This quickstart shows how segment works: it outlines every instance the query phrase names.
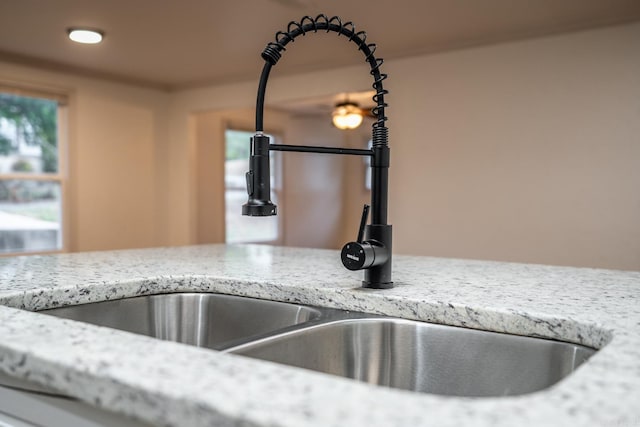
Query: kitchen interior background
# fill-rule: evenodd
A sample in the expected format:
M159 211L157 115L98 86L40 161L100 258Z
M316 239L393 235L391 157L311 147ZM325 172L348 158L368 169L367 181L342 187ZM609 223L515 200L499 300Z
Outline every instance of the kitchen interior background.
M637 20L613 25L443 51L387 58L381 39L385 31L384 23L367 30L385 61L391 153L390 184L390 221L394 226L394 253L621 269L640 270L640 26ZM272 38L256 39L256 50L240 46L233 52L215 53L224 61L224 55L245 55L255 59L254 77L207 83L172 90L18 60L15 55L0 55L0 83L36 87L67 96L64 164L64 250L87 251L225 242L225 130L252 130L261 48ZM363 203L367 202L366 164L359 158L286 153L277 159L279 208L277 245L336 248L355 237ZM331 126L329 114L321 108L348 94L356 95L370 90L371 79L365 64L279 73L280 64L274 68L267 93L266 130L287 143L367 147L371 121L354 131L339 131ZM286 26L287 21L264 24L270 34ZM297 42L284 55L293 57L304 45ZM307 12L294 10L287 15L296 20Z

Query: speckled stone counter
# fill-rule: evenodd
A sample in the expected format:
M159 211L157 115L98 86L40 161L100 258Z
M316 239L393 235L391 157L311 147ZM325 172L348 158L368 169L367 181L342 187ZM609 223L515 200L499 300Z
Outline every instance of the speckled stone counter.
M360 288L361 273L344 270L335 251L254 246L213 245L204 246L9 258L0 258L0 371L50 387L97 406L166 426L510 426L587 426L640 427L640 273L433 258L397 256L394 261L394 290L367 290ZM602 348L573 374L547 390L517 397L487 398L459 398L420 394L368 385L354 381L80 323L31 312L66 305L177 291L207 291L346 309L499 332L545 337Z

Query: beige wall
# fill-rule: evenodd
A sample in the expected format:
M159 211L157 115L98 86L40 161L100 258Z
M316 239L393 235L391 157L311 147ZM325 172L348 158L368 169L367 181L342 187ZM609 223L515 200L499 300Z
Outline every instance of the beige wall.
M219 190L224 188L224 164L225 160L224 117L217 111L194 114L192 118L192 125L195 129L195 173L194 182L196 194L196 243L221 243L225 242L224 191Z
M66 225L70 239L66 244L68 250L79 251L155 246L165 243L163 234L162 211L159 206L164 172L159 170L166 143L169 95L162 92L39 70L0 62L0 79L18 84L25 84L64 92L70 95L69 108L68 168L69 172Z
M397 61L389 63L390 119L393 150L391 196L391 216L395 223L395 247L397 252L445 256L640 270L640 57L640 24Z

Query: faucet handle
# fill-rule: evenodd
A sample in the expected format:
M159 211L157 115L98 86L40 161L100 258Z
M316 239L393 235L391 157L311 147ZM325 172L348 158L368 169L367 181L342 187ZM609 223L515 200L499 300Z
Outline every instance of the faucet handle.
M370 206L366 204L364 204L363 211L360 224L357 238L356 242L358 243L362 243L364 239L364 233Z
M387 261L389 257L389 251L383 244L375 240L364 241L365 230L370 206L365 204L363 210L358 235L356 241L345 244L341 253L341 259L344 266L350 270L356 270L367 269L381 264Z

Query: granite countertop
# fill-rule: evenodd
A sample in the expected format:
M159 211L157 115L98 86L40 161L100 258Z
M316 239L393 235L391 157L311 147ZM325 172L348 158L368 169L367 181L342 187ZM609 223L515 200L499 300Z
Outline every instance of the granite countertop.
M246 426L512 426L530 425L639 427L640 421L640 273L422 257L396 256L394 260L395 289L367 290L360 288L361 273L344 270L337 251L285 248L255 245L209 245L201 246L6 258L0 258L0 370L16 378L26 378L106 409L128 414L158 425L185 426L237 425ZM493 398L459 398L423 394L372 386L354 381L118 331L30 312L59 306L175 291L208 291L353 310L493 331L552 338L602 349L567 378L547 390L522 396Z

